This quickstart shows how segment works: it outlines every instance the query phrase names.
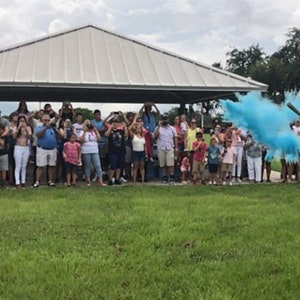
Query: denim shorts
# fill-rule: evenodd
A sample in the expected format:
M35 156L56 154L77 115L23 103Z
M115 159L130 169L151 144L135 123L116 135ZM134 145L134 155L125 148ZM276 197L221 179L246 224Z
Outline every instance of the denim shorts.
M132 151L132 161L135 162L143 162L145 159L145 151Z

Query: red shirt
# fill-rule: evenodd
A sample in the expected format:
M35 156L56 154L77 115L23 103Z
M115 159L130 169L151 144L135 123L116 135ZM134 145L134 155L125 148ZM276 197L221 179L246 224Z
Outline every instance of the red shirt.
M194 160L204 162L206 153L207 146L205 142L195 140L192 144L192 148L194 151L193 158ZM196 150L194 149L199 145L197 144L201 143L200 147Z

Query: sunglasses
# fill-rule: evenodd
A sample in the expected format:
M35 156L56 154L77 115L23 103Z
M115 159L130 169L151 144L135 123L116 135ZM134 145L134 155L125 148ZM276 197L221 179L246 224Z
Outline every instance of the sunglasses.
M45 121L49 122L51 120L49 119L43 119L43 121Z

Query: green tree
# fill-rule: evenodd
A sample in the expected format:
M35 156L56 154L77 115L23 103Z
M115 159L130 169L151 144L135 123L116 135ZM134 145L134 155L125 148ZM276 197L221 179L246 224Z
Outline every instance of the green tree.
M259 44L255 44L257 45L252 45L247 49L240 50L236 49L226 53L226 55L228 58L226 61L227 68L226 69L231 72L238 74L242 76L248 77L253 75L256 68L262 64L264 64L267 58L266 54L263 51Z
M270 57L270 67L269 71L273 79L272 85L270 89L273 91L279 91L281 94L284 91L289 90L300 91L300 29L295 27L290 29L287 35L288 38L283 47L282 47Z
M74 109L76 113L82 113L83 117L84 120L88 119L92 120L90 119L93 119L93 111L86 108L84 108L78 107L80 108L76 108Z

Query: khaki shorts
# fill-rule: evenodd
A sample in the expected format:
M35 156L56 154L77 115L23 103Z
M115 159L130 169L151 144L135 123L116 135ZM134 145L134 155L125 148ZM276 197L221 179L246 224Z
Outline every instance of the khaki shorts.
M43 149L39 147L37 147L36 158L36 165L39 167L43 167L48 165L51 166L56 166L57 156L57 150L56 148L49 150Z
M173 167L174 165L174 151L173 149L169 150L165 150L157 149L158 158L160 167Z
M232 173L232 164L228 163L222 163L222 172L225 172Z
M200 174L204 174L205 172L205 167L204 162L196 161L198 160L193 160L193 167L192 171L194 174L198 172L199 170Z

